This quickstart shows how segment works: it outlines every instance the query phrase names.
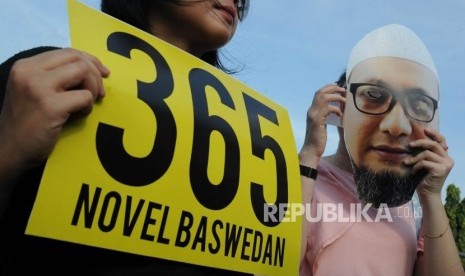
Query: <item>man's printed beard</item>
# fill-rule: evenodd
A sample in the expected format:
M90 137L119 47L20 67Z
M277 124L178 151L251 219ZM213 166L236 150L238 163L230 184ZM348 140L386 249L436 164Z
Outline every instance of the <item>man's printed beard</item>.
M385 171L380 173L371 172L365 167L358 167L353 163L354 171L354 178L357 189L358 196L360 201L366 203L372 203L373 207L378 208L383 203L390 207L395 207L400 206L410 201L416 188L425 175L425 173L418 173L415 175L400 176L389 171Z

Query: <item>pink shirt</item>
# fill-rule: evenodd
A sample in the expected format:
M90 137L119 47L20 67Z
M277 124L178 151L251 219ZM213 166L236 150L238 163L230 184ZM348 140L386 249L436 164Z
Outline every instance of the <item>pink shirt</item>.
M418 249L422 251L422 241L417 242L415 222L411 203L395 208L381 209L368 208L362 212L364 206L358 201L353 175L336 167L322 158L318 168L319 174L315 186L315 190L312 202L311 221L307 222L307 246L304 258L300 268L300 275L322 275L326 276L335 275L342 275L346 276L355 275L394 275L398 276L407 275L412 275Z

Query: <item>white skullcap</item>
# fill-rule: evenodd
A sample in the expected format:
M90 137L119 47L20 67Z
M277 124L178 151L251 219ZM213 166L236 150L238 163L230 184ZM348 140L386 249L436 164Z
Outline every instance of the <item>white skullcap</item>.
M406 27L398 24L390 24L376 29L370 32L359 41L352 50L349 59L347 67L347 78L349 77L351 72L356 65L361 62L370 58L381 57L397 57L413 61L425 66L433 72L438 80L438 73L430 54L423 42L413 31Z

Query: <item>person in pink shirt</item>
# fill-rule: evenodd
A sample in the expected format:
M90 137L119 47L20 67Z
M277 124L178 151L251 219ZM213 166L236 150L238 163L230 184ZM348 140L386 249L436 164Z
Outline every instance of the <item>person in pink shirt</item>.
M349 58L344 85L329 84L318 90L307 113L307 128L304 144L299 154L304 202L311 205L311 211L305 214L300 275L465 275L453 238L441 198L441 189L455 161L448 155L446 140L438 131L439 78L430 54L418 36L405 26L391 24L374 30L366 35L353 49ZM335 155L322 157L327 141L326 120L331 113L341 117L343 130L339 129L341 138ZM417 211L422 213L421 234L416 226ZM421 208L415 207L412 198L415 189L421 204Z

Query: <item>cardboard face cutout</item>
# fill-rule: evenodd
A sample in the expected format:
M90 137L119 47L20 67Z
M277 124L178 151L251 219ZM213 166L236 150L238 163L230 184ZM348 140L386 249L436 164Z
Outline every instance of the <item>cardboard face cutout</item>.
M353 49L347 69L347 96L342 124L344 128L345 143L354 169L354 178L359 198L362 202L369 203L378 208L383 204L392 207L403 205L411 199L416 188L424 177L426 172L412 173L412 166L405 165L404 160L419 153L422 149L408 147L410 142L421 139L428 139L425 133L425 128L438 130L438 116L437 103L439 95L437 71L426 48L419 38L411 30L399 25L389 25L373 31L363 38Z

